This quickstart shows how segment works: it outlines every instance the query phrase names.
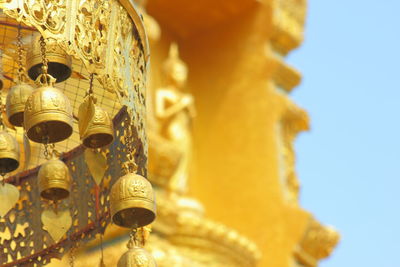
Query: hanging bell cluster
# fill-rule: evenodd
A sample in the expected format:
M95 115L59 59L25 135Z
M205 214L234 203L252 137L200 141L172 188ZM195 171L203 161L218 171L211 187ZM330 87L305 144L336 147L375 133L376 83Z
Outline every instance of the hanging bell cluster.
M150 224L155 220L156 212L155 198L151 183L144 177L135 173L129 173L118 179L116 183L112 186L110 196L110 208L112 221L119 226L127 228L131 228L135 233L137 228L143 227ZM132 240L133 236L128 244L129 251L123 254L118 262L117 267L155 267L157 266L155 261L151 254L142 247ZM146 242L143 240L142 245Z
M48 61L48 74L55 78L57 83L67 80L71 76L72 70L72 58L57 44L56 40L52 39L46 39L46 57ZM28 73L29 77L33 80L36 80L40 74L43 74L43 62L42 57L43 53L41 44L40 35L34 38L33 45L28 49L26 58Z
M137 173L137 167L134 156L134 135L131 130L132 128L132 123L126 123L127 131L125 137L125 144L127 148L128 155L127 156L128 160L123 166L126 172L126 174L118 179L111 188L110 197L110 209L112 221L119 226L132 229L131 239L128 245L129 250L121 257L117 265L119 267L152 267L157 266L155 261L151 255L143 247L145 243L145 237L142 241L140 246L136 240L136 234L139 227L142 231L145 226L150 224L155 220L156 214L156 210L155 195L151 183L145 178ZM128 118L127 122L131 122Z

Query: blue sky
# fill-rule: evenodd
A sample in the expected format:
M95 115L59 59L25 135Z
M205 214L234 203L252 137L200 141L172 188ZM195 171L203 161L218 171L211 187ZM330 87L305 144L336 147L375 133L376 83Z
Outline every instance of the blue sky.
M301 195L301 204L308 210L314 213L321 222L335 226L342 234L342 241L331 257L321 263L320 267L400 267L398 256L400 248L400 95L400 1L396 0L373 1L367 0L341 0L333 1L309 0L308 16L305 42L300 48L290 54L287 61L303 73L303 82L292 94L292 98L301 106L308 110L311 120L311 131L300 135L296 141L297 157L297 170L302 184Z

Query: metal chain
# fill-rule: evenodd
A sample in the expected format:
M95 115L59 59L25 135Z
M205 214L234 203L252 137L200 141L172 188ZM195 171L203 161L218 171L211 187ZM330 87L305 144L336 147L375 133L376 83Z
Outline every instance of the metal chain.
M74 267L74 262L76 257L75 256L75 252L77 248L77 243L75 243L73 247L71 249L69 256L69 263L71 267Z
M44 155L47 160L51 158L54 155L55 151L55 144L53 143L49 144L49 137L47 136L43 138L44 142L43 141L44 148Z
M18 77L19 81L22 81L24 73L23 58L22 53L23 55L22 48L22 37L21 28L21 24L18 25L17 43L18 63Z
M87 94L88 96L92 96L93 98L94 91L93 93L93 89L94 75L96 74L92 73L90 75L90 79L89 88Z
M46 57L46 43L43 37L44 36L41 36L40 41L41 50L42 62L42 68L43 74L47 75L48 73L48 59Z
M131 229L129 243L128 241L127 248L130 249L131 249L135 247L138 247L137 233L138 229L135 227Z

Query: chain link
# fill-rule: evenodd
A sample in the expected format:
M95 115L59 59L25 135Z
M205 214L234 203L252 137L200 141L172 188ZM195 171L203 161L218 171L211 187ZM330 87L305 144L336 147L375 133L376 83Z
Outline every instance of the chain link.
M127 248L130 249L131 249L135 247L138 247L139 244L138 243L137 235L138 229L135 227L131 229L129 243L128 241Z
M50 143L49 145L49 137L47 136L43 138L44 142L43 141L44 148L44 155L47 160L51 158L55 153L55 145L54 143Z
M18 67L18 77L19 81L22 81L24 73L23 58L22 45L23 45L22 41L21 24L19 24L18 27L17 41L17 45L18 61L17 59Z
M74 263L76 258L75 255L76 249L77 251L77 246L78 246L76 242L73 247L71 249L69 256L69 263L70 267L74 267Z
M94 75L96 74L92 73L90 75L90 79L89 88L87 94L89 96L93 97L94 94L93 89Z
M47 75L48 73L48 59L46 57L46 43L43 37L44 36L41 36L40 41L41 52L42 60L42 68L43 74Z

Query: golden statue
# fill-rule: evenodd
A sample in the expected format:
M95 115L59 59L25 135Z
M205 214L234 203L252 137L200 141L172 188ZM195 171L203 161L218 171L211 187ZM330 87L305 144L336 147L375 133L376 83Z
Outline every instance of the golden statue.
M155 114L160 123L161 127L160 131L162 136L179 150L180 159L172 175L169 179L167 188L172 192L180 194L184 194L187 190L187 184L192 147L191 119L195 116L194 100L191 94L183 92L187 77L187 66L179 57L178 47L174 42L170 47L168 59L165 62L163 68L166 80L166 86L156 90L155 103Z

